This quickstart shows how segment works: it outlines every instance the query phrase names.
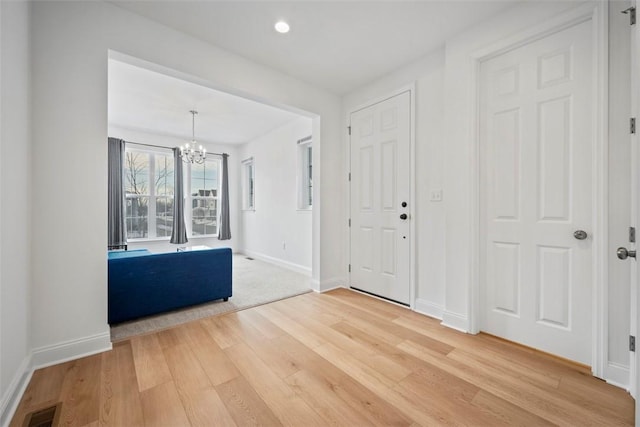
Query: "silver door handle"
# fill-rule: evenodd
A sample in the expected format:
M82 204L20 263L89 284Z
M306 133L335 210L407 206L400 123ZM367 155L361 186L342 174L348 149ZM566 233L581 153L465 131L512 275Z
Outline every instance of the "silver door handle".
M584 240L586 239L588 235L586 234L588 233L583 230L576 230L573 234L575 239L580 240Z
M628 257L636 258L636 251L634 250L627 250L627 249L623 247L619 247L616 252L617 256L619 259L624 260Z

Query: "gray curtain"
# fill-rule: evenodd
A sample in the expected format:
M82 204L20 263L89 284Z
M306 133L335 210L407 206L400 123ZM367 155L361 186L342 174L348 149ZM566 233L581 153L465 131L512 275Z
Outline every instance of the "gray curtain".
M126 243L125 208L124 183L124 170L125 140L108 137L108 248L115 248L124 247Z
M224 153L222 156L222 181L220 215L220 223L218 237L219 240L227 240L231 239L229 205L228 167L228 154Z
M184 196L183 173L183 162L181 157L179 148L173 148L174 160L174 205L173 216L172 233L170 243L177 244L183 244L188 242L184 216Z

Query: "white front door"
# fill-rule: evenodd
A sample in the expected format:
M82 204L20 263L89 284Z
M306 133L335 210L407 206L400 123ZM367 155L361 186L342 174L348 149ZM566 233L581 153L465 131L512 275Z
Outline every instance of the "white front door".
M351 287L404 304L410 305L410 202L410 92L407 91L388 99L352 113L350 118L351 134L350 146L351 154L351 172L350 283Z
M591 364L592 265L593 261L592 238L592 186L593 114L592 31L590 22L585 22L527 44L483 62L480 69L481 223L481 330L494 335L586 364Z

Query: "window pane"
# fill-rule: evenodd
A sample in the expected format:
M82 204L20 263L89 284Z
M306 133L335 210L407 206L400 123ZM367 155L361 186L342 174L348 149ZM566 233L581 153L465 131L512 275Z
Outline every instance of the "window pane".
M156 189L156 196L172 196L174 193L174 164L173 157L168 155L155 154L155 177L154 177Z
M217 207L218 201L215 199L207 197L194 197L192 200L192 235L206 235L217 234Z
M217 197L218 179L218 168L219 160L212 160L210 161L206 161L202 164L194 164L191 168L191 192L192 196L202 196Z
M170 237L172 232L173 210L173 197L158 197L156 200L156 237Z
M128 194L144 195L149 194L149 153L133 152L126 152L125 161L125 193Z
M148 236L148 197L132 196L126 196L126 209L125 216L127 231L127 238L144 238Z

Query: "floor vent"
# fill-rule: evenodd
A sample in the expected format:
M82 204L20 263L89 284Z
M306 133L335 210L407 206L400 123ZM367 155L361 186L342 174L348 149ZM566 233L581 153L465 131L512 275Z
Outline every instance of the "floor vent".
M254 259L255 258L249 257L245 257L245 259L253 261Z
M26 415L25 420L23 427L52 427L58 425L60 410L62 403L61 402L53 406L32 412Z

